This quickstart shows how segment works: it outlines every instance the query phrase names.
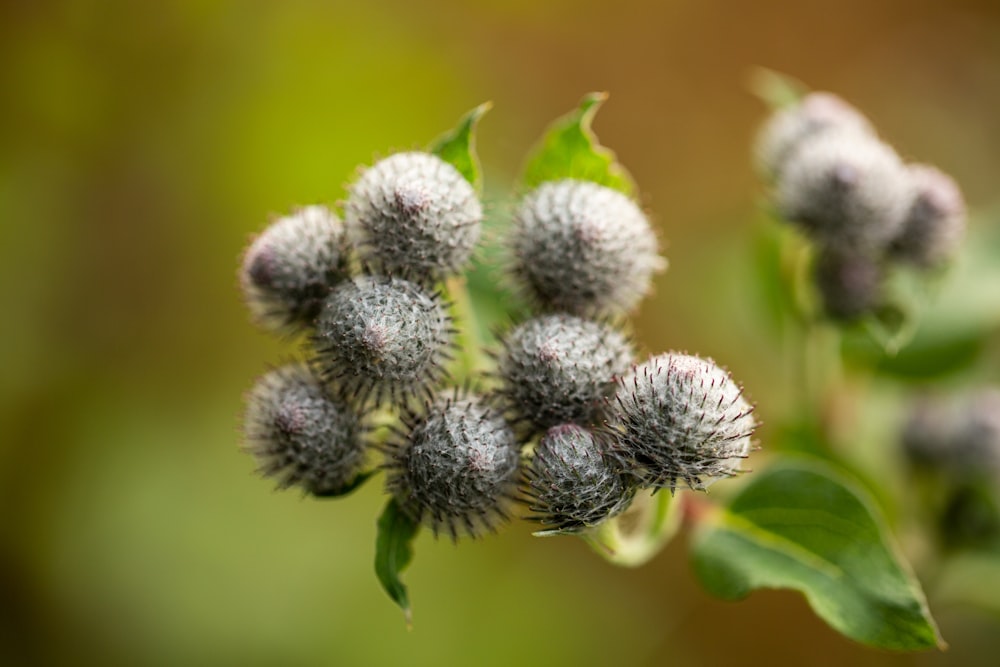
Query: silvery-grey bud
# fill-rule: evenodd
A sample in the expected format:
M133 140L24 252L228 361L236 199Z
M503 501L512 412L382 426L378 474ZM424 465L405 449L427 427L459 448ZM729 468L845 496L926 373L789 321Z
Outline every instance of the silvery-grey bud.
M475 394L462 397L440 395L420 412L411 412L404 420L407 428L398 441L389 445L386 466L388 470L387 486L403 510L415 520L427 522L436 534L446 531L455 540L461 532L473 536L495 530L499 523L507 518L509 507L515 496L520 453L514 434L500 413Z
M530 431L539 431L563 423L587 424L593 421L603 399L612 391L614 378L627 370L633 361L634 352L628 339L612 326L565 314L552 314L531 319L513 329L503 338L503 349L498 358L498 374L501 380L499 395L506 411L518 422L528 425Z
M914 189L913 180L892 148L872 137L854 132L829 131L806 142L789 159L777 184L775 196L778 210L783 217L799 225L822 245L877 254L898 236L913 201Z
M379 404L387 400L397 403L409 399L429 396L433 386L444 376L443 361L449 358L454 334L446 306L438 294L427 291L415 283L398 278L361 276L341 284L330 293L317 320L314 344L324 379L333 382L342 397L361 403L371 397Z
M680 481L693 489L703 489L716 479L737 474L743 459L747 457L752 447L751 438L756 426L752 407L743 396L742 388L734 382L728 373L709 359L677 353L665 353L636 366L619 380L617 393L608 405L608 425L619 437L619 454L629 465L643 486L674 489Z
M514 215L515 228L509 241L513 257L512 273L529 297L542 309L568 312L579 315L613 315L630 311L649 290L653 273L666 267L665 260L657 254L657 239L644 213L630 198L615 190L588 181L562 180L544 183L524 197Z
M987 387L970 396L949 399L924 399L915 403L908 416L901 435L901 445L908 460L916 466L962 480L985 478L1000 483L1000 389Z
M549 429L535 448L526 472L525 495L530 510L536 514L531 519L541 522L545 532L560 533L575 533L597 525L607 519L625 510L632 500L635 490L632 479L623 468L619 459L612 455L608 432L595 432L583 427L571 424L562 424Z
M765 174L778 179L789 157L804 144L829 131L849 131L864 135L874 136L875 132L870 123L859 111L836 95L825 92L812 92L795 104L781 109L771 115L759 133L755 148L755 156L759 169Z
M366 462L365 428L362 415L330 394L305 364L292 364L269 372L259 379L247 396L244 421L245 449L257 459L262 475L277 478L279 489L296 485L315 495L337 495L351 489L361 474Z
M332 287L348 276L344 245L344 226L332 211L322 206L309 206L274 222L255 238L244 253L239 278L246 302L256 323L266 329L279 332L288 332L312 325L324 299Z
M900 232L889 246L888 251L891 258L926 268L931 268L943 264L954 255L964 235L966 222L966 210L962 193L953 179L939 170L929 165L913 164L908 169L915 188L915 196Z
M459 271L469 260L480 233L482 209L473 187L455 167L433 154L420 152L405 152L391 155L366 170L352 187L345 208L345 218L350 236L367 264L380 272L405 276L424 282L436 280Z

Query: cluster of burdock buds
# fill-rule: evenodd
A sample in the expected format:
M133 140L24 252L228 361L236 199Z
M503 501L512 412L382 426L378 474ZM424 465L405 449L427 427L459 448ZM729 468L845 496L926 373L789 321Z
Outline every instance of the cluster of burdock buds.
M944 547L995 547L1000 544L1000 387L989 387L962 395L925 397L912 405L900 434L901 450L912 475L910 486L920 492L917 499L922 510L935 525L937 537Z
M499 342L489 352L490 370L459 383L452 380L451 366L474 352L459 346L461 329L477 325L457 317L451 291L476 250L484 211L473 186L452 164L429 152L393 154L361 172L343 204L343 221L330 207L310 206L276 221L253 239L243 257L239 280L254 322L281 335L302 334L304 360L265 373L247 395L244 447L256 458L262 474L321 497L348 493L378 470L385 471L385 489L408 518L454 538L495 530L520 504L545 532L581 532L625 510L638 489L704 488L712 481L738 473L752 447L753 409L729 374L709 360L676 352L638 360L626 318L650 288L652 276L666 266L646 214L627 194L594 182L566 178L544 182L520 198L505 238L507 279L531 304L531 315L498 333Z
M773 186L772 196L777 215L799 227L814 242L816 251L812 277L826 315L837 321L852 321L873 312L883 305L883 286L888 272L898 266L910 266L924 272L942 267L954 256L965 230L965 204L960 190L948 175L929 165L905 163L891 147L879 138L868 119L836 95L815 91L792 105L777 110L760 131L756 151L757 165Z

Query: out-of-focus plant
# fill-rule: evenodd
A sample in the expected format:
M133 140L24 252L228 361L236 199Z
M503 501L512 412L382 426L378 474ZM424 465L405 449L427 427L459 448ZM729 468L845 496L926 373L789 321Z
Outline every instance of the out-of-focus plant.
M972 603L995 611L1000 608L1000 585L1000 419L995 361L990 355L1000 332L1000 229L995 214L972 215L969 225L962 191L948 175L929 165L904 162L876 133L872 122L844 100L827 92L807 92L803 86L775 73L760 71L754 81L756 91L773 110L758 136L754 158L769 191L759 229L758 288L770 305L775 332L796 372L798 402L775 425L774 449L807 452L856 475L879 500L918 575L929 587L931 603Z

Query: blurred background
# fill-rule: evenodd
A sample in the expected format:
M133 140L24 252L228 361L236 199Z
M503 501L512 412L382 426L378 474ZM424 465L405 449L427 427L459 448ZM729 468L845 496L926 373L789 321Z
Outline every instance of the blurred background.
M903 155L936 164L957 178L973 210L1000 203L1000 5L993 0L804 2L451 0L90 2L4 2L0 10L0 560L0 663L134 665L630 665L751 663L897 665L990 664L1000 648L1000 620L961 605L932 607L952 648L947 654L897 655L863 649L829 630L795 593L759 591L740 604L717 602L702 593L689 567L684 536L637 571L614 569L573 538L534 539L523 522L494 537L454 545L421 534L407 578L415 608L411 633L372 572L376 517L384 500L378 482L341 501L315 501L273 491L238 445L242 395L260 372L295 351L251 327L234 280L239 255L250 234L294 206L340 200L357 167L395 150L421 147L485 99L495 102L478 133L490 206L500 218L523 157L548 123L593 89L611 92L594 127L638 181L672 263L636 318L639 341L650 352L680 349L715 357L745 383L766 424L788 399L778 348L746 290L761 189L750 161L750 140L767 111L745 86L751 67L764 65L840 94L863 110Z

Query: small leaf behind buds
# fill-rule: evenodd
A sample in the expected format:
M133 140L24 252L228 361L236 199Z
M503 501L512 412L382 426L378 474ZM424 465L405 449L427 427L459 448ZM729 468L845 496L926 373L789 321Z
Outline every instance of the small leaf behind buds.
M523 185L527 188L533 188L548 180L573 179L591 181L619 191L631 197L636 189L632 178L621 164L617 163L614 152L599 144L591 126L594 116L602 103L609 97L606 92L595 92L584 96L578 108L553 122L539 143L530 154L521 179Z
M481 164L475 149L475 131L481 118L492 108L492 102L486 102L476 107L463 116L456 127L446 132L432 142L430 146L430 151L455 167L479 193L482 189Z
M413 556L412 544L419 530L419 525L402 512L394 499L390 498L377 522L377 530L375 564L376 575L383 588L389 596L403 611L408 627L412 627L412 615L407 588L398 577L409 564Z

